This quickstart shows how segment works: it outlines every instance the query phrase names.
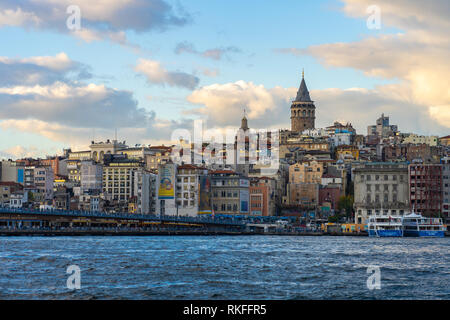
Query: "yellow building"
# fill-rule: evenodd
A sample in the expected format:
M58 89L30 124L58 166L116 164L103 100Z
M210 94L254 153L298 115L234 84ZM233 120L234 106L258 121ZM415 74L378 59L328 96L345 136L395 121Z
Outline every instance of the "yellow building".
M440 145L446 146L450 146L450 135L447 136L439 138Z
M324 170L322 162L314 161L310 161L306 162L300 162L290 166L289 169L289 183L297 184L302 183L321 183L321 179L323 174L323 170Z
M359 151L358 147L349 145L340 145L342 146L338 146L336 150L337 155L337 159L341 159L345 160L348 159L355 160L359 160Z
M348 223L344 224L341 224L341 226L342 232L347 233L357 233L366 230L366 225L362 224Z

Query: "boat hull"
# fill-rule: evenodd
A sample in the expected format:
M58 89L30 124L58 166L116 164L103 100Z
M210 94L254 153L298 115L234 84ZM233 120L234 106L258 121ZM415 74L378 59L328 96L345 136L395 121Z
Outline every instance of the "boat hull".
M369 236L372 237L402 237L403 235L403 234L402 230L376 230L378 231L373 230L369 230Z
M440 237L445 237L445 233L444 231L434 230L436 231L428 230L410 230L406 231L405 229L404 234L404 236L407 237L437 237L442 238Z

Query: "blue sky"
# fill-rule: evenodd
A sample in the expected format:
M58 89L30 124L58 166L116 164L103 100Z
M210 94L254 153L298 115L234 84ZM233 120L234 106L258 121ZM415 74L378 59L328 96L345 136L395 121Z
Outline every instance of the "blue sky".
M254 109L249 120L258 126L288 126L289 118L272 120L271 114L289 110L289 94L293 97L300 81L301 69L304 68L308 86L319 110L321 106L320 97L325 102L323 119L318 121L319 126L331 125L333 120L350 120L363 135L370 120L357 114L364 114L364 94L367 98L367 105L374 106L369 113L373 123L380 109L377 104L385 106L386 112L399 109L398 114L402 114L406 109L423 107L415 120L402 122L416 125L404 129L430 135L430 123L437 121L436 134L444 134L449 122L436 120L436 110L447 106L447 101L435 101L431 107L413 98L399 100L398 96L405 97L401 83L411 83L413 78L399 70L397 74L379 55L386 49L386 41L383 37L395 37L415 31L401 21L401 7L386 11L386 22L380 30L369 30L366 25L366 12L355 7L365 8L365 1L298 1L213 1L209 0L185 1L150 0L171 6L163 14L186 18L187 22L180 25L168 23L156 27L133 24L135 11L131 8L129 22L122 29L114 25L117 16L104 18L102 14L92 10L80 1L82 25L97 31L125 32L128 44L124 45L105 37L92 41L86 41L61 27L66 17L41 17L45 9L52 9L51 4L44 4L42 9L24 1L20 11L31 13L43 20L42 24L2 22L2 10L6 16L20 7L11 0L0 6L0 37L3 44L0 57L19 60L32 57L55 56L63 51L71 61L87 66L92 76L77 83L67 82L71 86L86 86L91 83L119 91L131 92L130 105L136 100L136 109L143 108L153 119L149 124L154 129L143 132L146 125L139 124L143 134L123 138L133 143L156 143L170 138L164 136L171 131L160 130L159 123L165 123L164 128L185 125L187 120L202 115L213 126L227 126L239 123L242 108L250 108L254 87L239 88L250 97L240 101L228 102L224 96L228 93L226 85L240 81L263 87L272 98L264 110ZM64 134L60 132L43 133L24 122L34 118L25 116L11 116L7 125L1 125L1 121L8 120L8 113L0 121L0 148L4 156L53 153L67 146L77 148L88 145L95 126L67 124L73 130ZM171 86L167 79L158 82L145 71L135 71L140 59L156 62L167 72L177 72L198 82L195 88L181 85ZM210 87L215 85L221 93L220 101L226 106L230 103L226 120L217 118L212 109L220 108L213 96L219 91ZM116 124L112 127L95 128L98 138L112 137ZM360 104L337 114L327 117L326 108L336 109L340 106L353 105L356 100ZM207 58L202 53L214 49L225 50L220 59ZM55 128L61 121L38 118L43 127ZM181 43L189 45L192 52L175 53L175 48ZM382 92L398 86L399 94L388 99ZM374 39L374 47L355 51L368 39ZM286 54L279 51L288 48L307 51L302 54ZM327 44L338 48L341 56L331 56ZM401 58L402 49L394 47L393 60ZM277 86L287 90L278 96L271 90ZM123 129L119 127L119 132L133 132L133 126L129 125ZM420 112L427 114L429 122L421 123ZM358 97L349 96L351 88L357 88ZM355 64L356 60L368 59L373 56L366 64ZM215 76L203 75L204 70L216 72ZM96 16L103 25L96 28ZM79 131L79 137L66 137ZM332 100L336 98L336 107L331 106ZM23 128L14 124L20 120ZM112 96L108 103L116 103ZM402 119L392 119L394 123L398 122Z

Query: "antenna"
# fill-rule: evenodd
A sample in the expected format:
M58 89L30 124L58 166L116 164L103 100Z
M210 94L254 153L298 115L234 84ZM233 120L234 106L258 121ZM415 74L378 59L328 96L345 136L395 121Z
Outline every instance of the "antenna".
M117 142L117 127L115 130L115 139Z

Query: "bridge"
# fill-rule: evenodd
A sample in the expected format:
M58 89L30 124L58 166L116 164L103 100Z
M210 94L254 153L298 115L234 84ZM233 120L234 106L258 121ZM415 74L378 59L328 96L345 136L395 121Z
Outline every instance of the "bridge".
M0 208L0 227L14 227L23 226L38 227L61 226L90 226L94 225L101 226L127 226L142 227L155 226L172 227L176 226L181 227L203 227L203 228L243 230L246 226L245 222L238 219L209 216L192 217L184 216L163 216L122 213L111 213L67 210L44 210L28 209Z

